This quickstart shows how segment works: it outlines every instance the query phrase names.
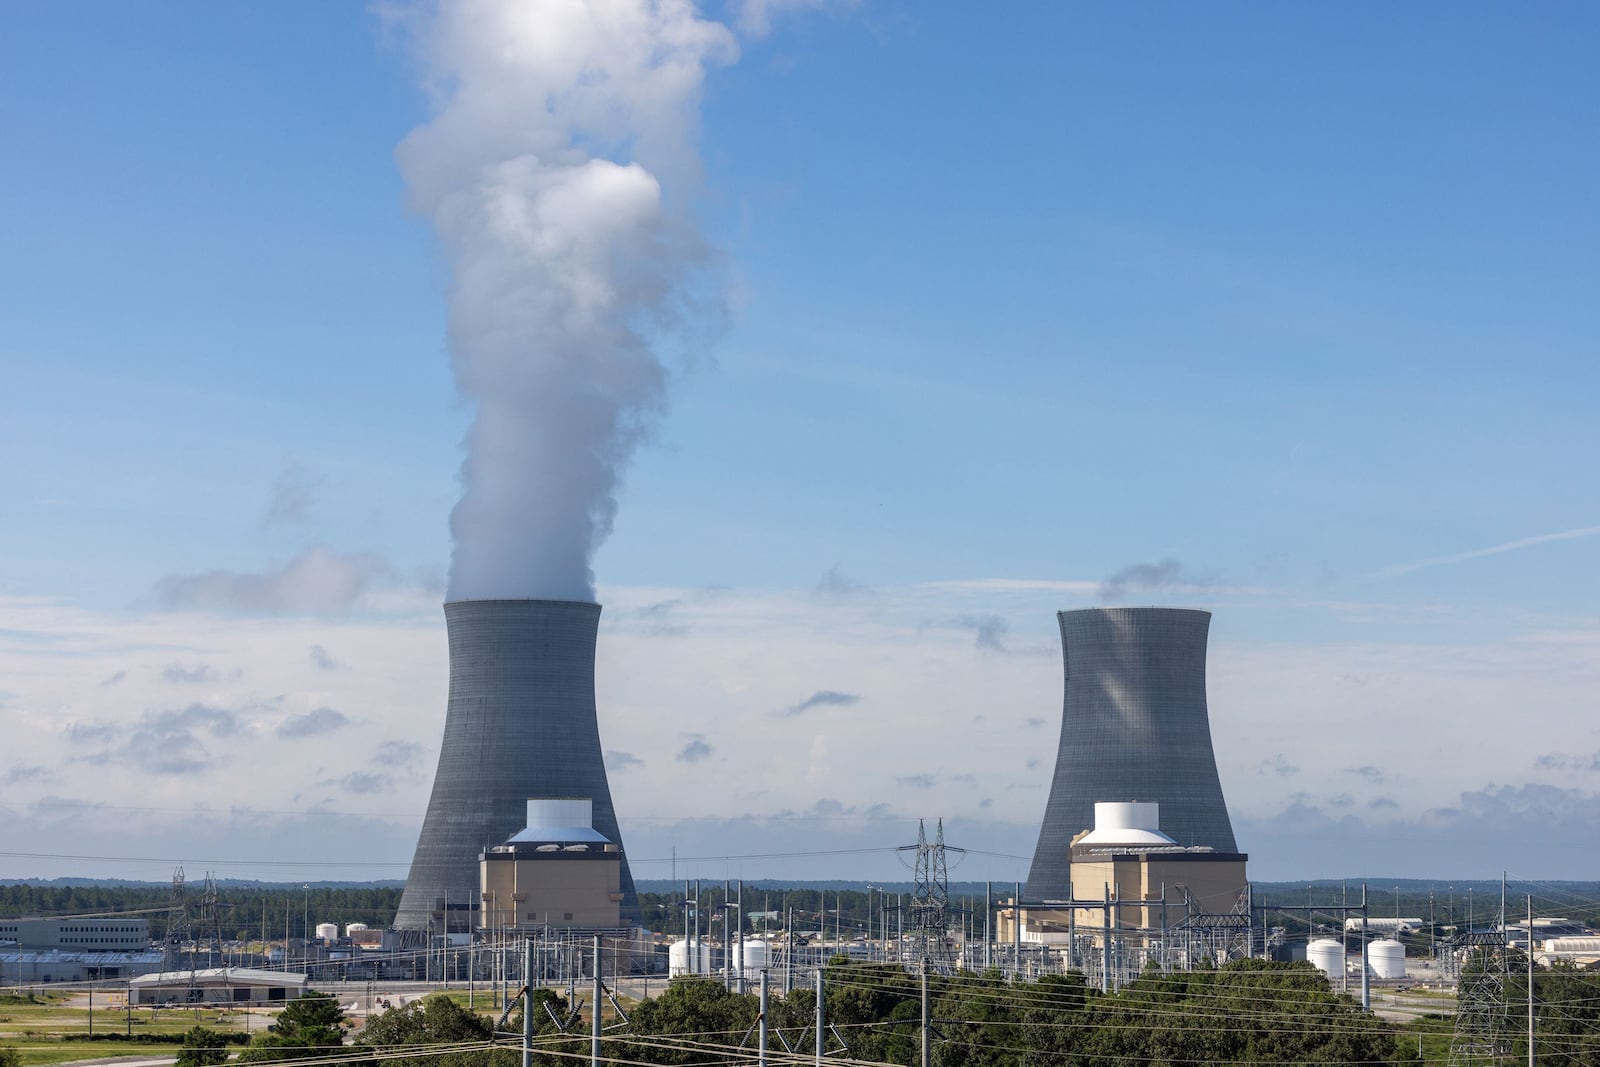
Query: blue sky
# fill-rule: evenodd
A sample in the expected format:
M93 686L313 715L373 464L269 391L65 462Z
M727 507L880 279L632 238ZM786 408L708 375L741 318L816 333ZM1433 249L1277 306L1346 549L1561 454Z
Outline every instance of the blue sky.
M673 186L714 249L721 308L660 339L673 383L654 435L627 467L615 529L593 558L617 679L601 682L607 747L633 757L612 772L631 852L751 852L781 824L798 852L825 838L902 843L908 819L945 815L1008 854L1029 851L1060 705L1053 611L1102 601L1115 574L1136 576L1124 599L1213 609L1211 705L1226 793L1261 877L1492 874L1524 847L1527 877L1600 877L1551 844L1600 809L1600 619L1593 608L1600 530L1406 571L1399 566L1600 526L1595 422L1600 87L1590 54L1598 17L1586 6L1019 5L981 16L970 4L774 4L765 36L720 5L704 12L739 27L738 61L709 68L698 103L700 182ZM85 6L21 3L0 9L0 480L1 708L21 726L0 806L122 809L135 791L193 807L196 789L240 783L239 738L280 738L284 751L256 753L239 802L257 812L325 812L370 835L373 862L404 864L424 801L443 708L441 593L470 406L455 390L446 335L448 267L426 218L410 209L395 147L436 109L407 36L359 4ZM73 760L72 723L136 736L144 722L207 753L182 772ZM221 817L214 846L150 819L141 857L240 855ZM334 763L315 774L294 751L296 716L335 707ZM837 754L888 744L931 717L942 730L887 765ZM274 594L174 601L174 582L200 575ZM834 690L859 701L777 724L770 712ZM729 783L717 802L672 792L687 774ZM770 766L775 744L815 756L791 777ZM403 772L350 760L394 741ZM305 841L262 814L291 862ZM675 758L700 736L715 739L708 763ZM1334 862L1304 837L1309 825L1339 844ZM197 704L232 717L164 717ZM975 780L930 790L920 774ZM67 853L120 855L87 839Z

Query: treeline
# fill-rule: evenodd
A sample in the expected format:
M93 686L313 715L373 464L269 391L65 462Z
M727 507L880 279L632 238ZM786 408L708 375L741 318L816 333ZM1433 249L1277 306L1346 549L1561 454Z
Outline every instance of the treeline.
M352 921L383 929L392 923L401 895L400 887L229 887L219 890L215 915L223 940L282 939L287 924L291 937L299 938L304 924L312 931L319 922L334 922L342 928ZM0 915L7 917L45 917L89 914L148 919L153 941L165 941L173 896L169 886L55 886L21 883L0 886ZM215 932L211 924L203 924L203 884L189 883L184 897L191 937L208 938Z
M1088 987L1081 975L1051 976L1029 983L1008 983L998 973L929 976L933 1062L940 1067L1059 1067L1111 1063L1415 1063L1414 1046L1397 1043L1388 1025L1361 1010L1352 999L1334 994L1323 977L1306 964L1276 964L1253 960L1236 962L1216 972L1152 973L1110 996ZM627 1024L606 1035L608 1060L672 1065L710 1062L741 1046L747 1058L755 1053L758 998L728 992L715 980L691 979L673 981L662 995L631 1007ZM826 1054L911 1066L920 1056L921 979L892 966L835 962L825 971ZM438 996L373 1017L356 1043L376 1048L487 1041L493 1034L488 1021ZM560 1067L588 1053L588 1016L572 1018L563 997L541 989L535 1016L535 1062L542 1067ZM770 1049L814 1056L814 990L798 989L769 1005ZM519 1053L513 1048L466 1050L414 1061L407 1067L512 1067ZM508 1029L521 1029L516 1011ZM571 1020L564 1031L553 1020Z

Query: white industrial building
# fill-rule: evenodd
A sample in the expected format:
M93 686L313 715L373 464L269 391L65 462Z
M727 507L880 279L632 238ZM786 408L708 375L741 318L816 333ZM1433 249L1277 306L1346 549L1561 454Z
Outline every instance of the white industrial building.
M185 970L154 973L135 978L129 984L129 1002L134 1005L175 1003L238 1004L280 1003L304 995L309 978L303 973L222 967L196 970Z

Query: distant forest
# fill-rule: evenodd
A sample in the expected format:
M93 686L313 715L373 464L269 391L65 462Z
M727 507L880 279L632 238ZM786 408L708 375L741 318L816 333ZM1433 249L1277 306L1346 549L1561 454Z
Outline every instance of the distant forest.
M220 885L216 912L222 940L283 939L286 923L292 938L300 938L303 928L313 932L318 923L331 922L341 926L357 921L380 929L392 924L402 890L399 886L370 887L275 886L247 887ZM20 883L0 886L0 917L110 916L149 919L152 940L164 941L172 906L171 886L113 885L56 885ZM210 938L217 931L199 928L203 886L192 882L186 887L185 903L193 938Z
M403 887L397 883L285 885L222 882L218 888L220 935L224 940L282 939L286 925L293 938L325 921L343 926L356 921L380 929L392 924ZM746 931L779 930L791 914L797 931L853 936L871 931L881 937L885 920L894 927L897 906L910 907L910 885L892 885L886 890L775 881L745 884L741 927ZM0 885L0 917L105 916L147 917L153 940L164 940L173 896L169 884L28 882ZM1499 920L1500 882L1483 881L1437 882L1391 880L1368 884L1368 915L1417 917L1443 926L1465 925L1470 911L1473 926L1483 927ZM1508 919L1522 919L1529 893L1538 916L1561 916L1600 926L1600 882L1512 882L1506 888ZM1279 912L1273 906L1320 907L1359 902L1361 884L1322 880L1314 883L1255 883L1254 904L1268 907L1267 922L1304 937L1309 920L1304 911ZM656 933L681 934L686 920L680 883L642 882L639 897L643 925ZM951 884L952 926L983 935L983 883ZM700 899L701 931L721 930L724 898L722 881L702 881ZM193 937L211 937L217 931L200 929L202 883L190 882L184 894ZM1322 928L1338 923L1337 911L1314 914L1313 925ZM1012 883L994 884L994 904L1011 897ZM729 886L728 902L741 900L737 886Z

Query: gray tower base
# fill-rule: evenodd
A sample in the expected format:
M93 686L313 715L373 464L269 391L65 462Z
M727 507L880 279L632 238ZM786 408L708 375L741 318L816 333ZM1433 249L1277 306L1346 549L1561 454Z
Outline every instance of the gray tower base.
M592 797L594 829L621 847L622 841L610 794L599 737L594 690L594 662L600 605L586 602L535 600L470 600L445 603L450 659L449 697L439 760L428 808L394 925L398 930L466 930L479 906L479 853L501 843L524 827L529 797ZM623 918L637 918L637 899L625 852L621 872Z
M1162 608L1097 608L1058 613L1063 649L1065 679L1062 728L1052 785L1026 888L1028 900L1069 898L1069 848L1072 837L1093 827L1095 801L1153 801L1160 804L1161 830L1184 846L1208 846L1220 853L1236 853L1236 845L1214 758L1205 689L1206 643L1211 614L1201 610Z

